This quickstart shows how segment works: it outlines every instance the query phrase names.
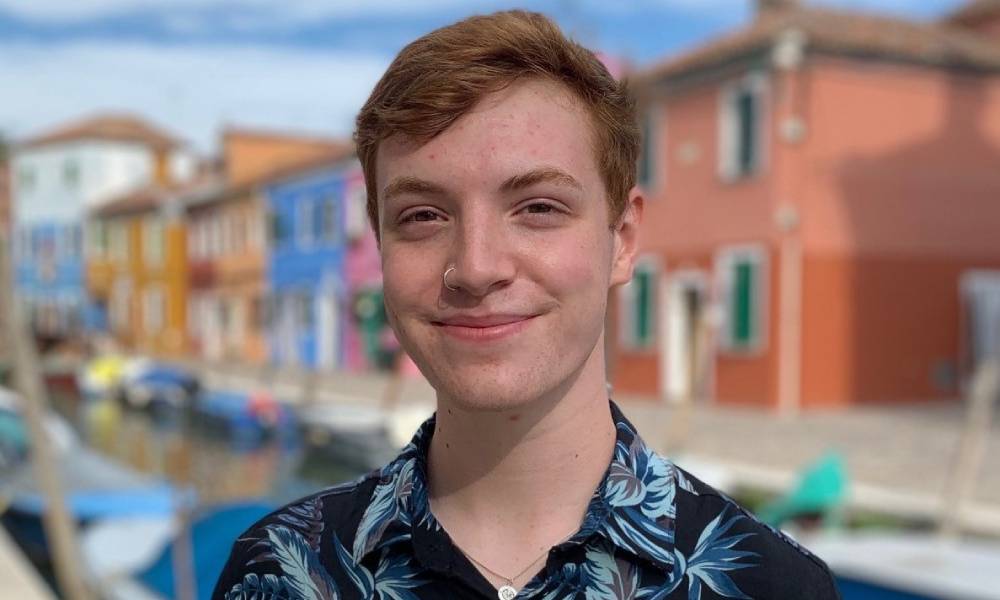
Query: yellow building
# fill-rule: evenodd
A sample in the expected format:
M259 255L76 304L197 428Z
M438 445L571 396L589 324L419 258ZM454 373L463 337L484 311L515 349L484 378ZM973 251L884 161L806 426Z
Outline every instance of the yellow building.
M188 275L187 268L187 245L182 204L186 196L197 191L197 184L182 187L168 188L159 187L147 188L109 202L91 212L88 225L87 268L86 277L89 294L106 317L108 331L123 347L153 356L181 357L188 348L186 336Z

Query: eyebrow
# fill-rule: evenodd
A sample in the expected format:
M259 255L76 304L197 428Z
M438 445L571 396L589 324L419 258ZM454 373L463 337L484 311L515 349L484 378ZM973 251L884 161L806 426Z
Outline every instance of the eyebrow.
M578 190L582 190L583 186L578 180L562 170L552 167L542 167L512 176L503 182L499 189L503 192L517 191L541 183L551 183ZM385 203L398 195L407 194L443 196L447 194L447 190L438 184L412 176L401 176L388 184L383 191L383 196Z
M567 173L559 169L551 167L544 167L542 168L534 169L521 174L515 175L506 180L500 187L500 191L507 192L514 191L526 188L539 183L551 183L580 190L584 188L578 180Z
M442 186L413 176L402 176L389 183L383 190L383 198L387 202L394 197L403 194L432 195L445 195L446 191Z

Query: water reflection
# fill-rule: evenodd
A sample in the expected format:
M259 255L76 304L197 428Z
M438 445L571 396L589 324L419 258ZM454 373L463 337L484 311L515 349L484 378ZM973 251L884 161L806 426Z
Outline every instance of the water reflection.
M310 451L297 433L252 444L229 437L182 411L174 410L153 413L128 410L115 401L103 400L76 404L77 410L69 415L86 443L104 454L145 473L164 478L180 486L190 486L196 490L200 504L205 505L240 499L261 498L282 504L317 490L361 475L357 469L333 462Z

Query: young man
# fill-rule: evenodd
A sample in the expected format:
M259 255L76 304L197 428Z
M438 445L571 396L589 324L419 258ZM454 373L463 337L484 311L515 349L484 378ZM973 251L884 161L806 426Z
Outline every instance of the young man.
M631 278L644 199L633 181L638 144L633 100L589 51L567 40L549 20L537 14L514 11L469 19L427 35L406 47L388 69L358 117L356 140L367 183L369 215L381 245L386 309L399 340L437 392L438 411L394 462L361 480L327 490L273 513L240 537L216 587L215 598L393 599L464 598L832 599L839 596L823 563L778 533L764 527L731 501L652 452L607 396L603 336L608 291Z

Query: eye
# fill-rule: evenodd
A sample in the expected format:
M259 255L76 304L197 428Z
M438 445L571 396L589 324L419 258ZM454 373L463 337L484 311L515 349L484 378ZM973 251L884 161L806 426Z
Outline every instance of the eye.
M403 223L412 222L428 222L440 219L440 215L433 211L424 209L426 210L418 210L405 215L399 220Z
M545 214L554 212L557 210L552 205L544 203L534 203L527 206L524 210L529 213L536 214Z

